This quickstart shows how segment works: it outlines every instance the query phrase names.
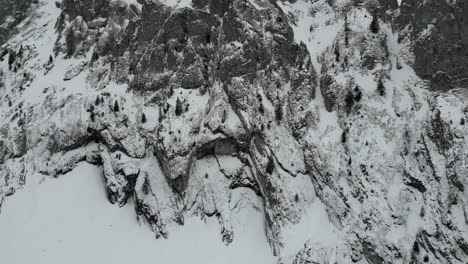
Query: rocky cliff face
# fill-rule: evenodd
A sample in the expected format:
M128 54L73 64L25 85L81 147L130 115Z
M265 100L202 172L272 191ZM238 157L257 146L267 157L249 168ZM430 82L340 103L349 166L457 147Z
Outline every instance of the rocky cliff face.
M402 2L401 10L401 14L398 18L398 28L402 29L401 38L404 42L407 37L414 49L414 69L418 75L423 78L431 81L430 87L435 90L446 91L455 87L468 87L468 20L466 19L468 14L468 2L463 0L453 1L419 1L410 0Z
M468 114L464 81L466 70L466 3L462 1L404 1L399 8L397 1L270 1L264 0L236 1L110 1L64 0L61 4L46 1L26 2L15 23L7 25L18 33L5 34L0 65L1 122L0 127L0 204L22 187L35 172L58 178L82 161L102 166L109 201L121 206L133 198L138 216L151 227L157 238L170 236L167 226L183 225L185 216L215 217L219 220L222 239L227 245L236 237L230 221L232 211L239 203L239 191L261 199L268 240L280 263L463 263L468 257L467 145L465 120ZM323 208L330 221L329 235L317 238L291 231L311 212L311 208ZM302 240L303 248L288 249L291 237ZM33 22L18 24L24 16Z
M12 30L14 31L15 27L26 18L28 13L28 9L33 1L34 0L24 0L14 1L2 0L0 3L0 45L4 44L12 34Z

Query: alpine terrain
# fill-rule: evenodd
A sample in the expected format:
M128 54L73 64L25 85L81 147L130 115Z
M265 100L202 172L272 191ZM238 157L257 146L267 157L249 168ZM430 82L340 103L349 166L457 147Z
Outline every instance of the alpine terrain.
M401 263L468 263L468 0L39 0L0 0L0 263L14 264L47 263L203 263L326 264L357 263L366 264Z

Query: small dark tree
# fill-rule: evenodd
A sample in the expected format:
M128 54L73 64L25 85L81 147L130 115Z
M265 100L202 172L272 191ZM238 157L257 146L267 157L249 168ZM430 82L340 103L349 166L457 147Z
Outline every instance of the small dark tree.
M172 86L171 85L169 92L169 97L172 97L173 93L174 95L174 90Z
M5 56L8 54L8 49L3 49L1 53L0 54L0 61L3 61Z
M158 120L158 122L161 123L164 117L163 116L163 111L161 110L161 106L159 109Z
M119 112L120 109L119 106L117 99L114 104L114 109L113 107L114 112Z
M99 106L100 100L99 95L98 97L97 95L95 102L96 107L98 104Z
M97 52L93 52L91 59L91 62L94 62L98 60L99 58L99 56Z
M379 32L380 26L379 27L379 22L377 14L374 14L372 20L371 25L370 23L370 28L371 32L375 34Z
M396 66L397 70L401 70L403 68L399 60L397 58Z
M342 143L346 143L347 139L347 134L346 130L343 130L341 137L341 141Z
M93 123L95 120L94 105L91 104L88 110L88 111L90 114L90 118Z
M51 54L49 57L48 63L49 65L53 63L53 58Z
M145 113L142 113L141 121L142 123L146 123L147 120L146 117Z
M382 80L383 79L379 79L377 86L377 91L380 96L384 96L385 94L385 87Z
M277 98L278 102L275 109L275 118L278 123L282 121L283 116L283 112L282 105L279 99L279 97Z
M273 159L270 156L268 163L267 164L266 171L270 176L273 172L275 167Z
M362 93L359 87L360 86L356 86L354 89L354 101L359 102L362 98Z
M148 178L146 178L145 177L144 182L142 186L142 189L141 189L143 193L143 194L147 195L149 193L150 187L149 183L148 182Z
M349 45L349 34L351 30L350 30L348 21L348 17L346 14L345 19L345 27L344 31L345 35L345 44L347 48Z
M257 96L256 94L258 102L262 102L262 100L263 100L261 95L258 93L257 92Z
M70 28L66 33L65 39L66 43L67 51L67 56L70 57L74 55L76 48L76 40L75 35L72 29Z
M354 96L352 92L350 91L349 90L345 97L345 109L348 114L350 113L352 108L354 105Z
M227 112L224 108L222 114L222 118L221 122L224 123L226 122L227 118Z
M12 50L11 51L10 49L8 62L9 68L11 71L12 66L16 60L16 52Z
M180 101L179 96L176 101L175 114L176 116L180 116L183 112L182 102Z
M460 125L464 126L465 124L465 118L462 117L460 123Z
M419 245L417 241L415 241L412 248L414 254L418 255L420 253L420 249Z
M18 52L18 57L20 57L20 59L23 55L23 45L20 45L20 48Z
M339 62L340 60L340 54L339 45L340 44L336 43L335 49L334 51L336 62Z

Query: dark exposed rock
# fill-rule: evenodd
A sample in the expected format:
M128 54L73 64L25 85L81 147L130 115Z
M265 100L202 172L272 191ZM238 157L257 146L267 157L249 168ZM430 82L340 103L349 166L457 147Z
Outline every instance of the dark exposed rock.
M327 111L331 112L334 108L336 99L334 94L331 91L330 87L333 83L333 81L332 77L328 75L324 75L320 80L321 86L322 95L324 99L325 106L327 110Z
M0 28L0 47L4 44L12 33L12 31L16 25L18 25L27 15L28 8L36 1L32 0L19 0L15 1L5 0L0 0L0 25L2 25ZM3 23L7 23L6 25L3 25ZM6 22L5 21L8 19L8 21Z
M386 263L384 259L380 256L378 254L375 250L374 246L367 242L364 242L362 243L363 253L368 262L372 264L381 264Z
M432 129L430 134L429 134L432 139L436 144L438 148L441 153L445 153L451 146L452 145L453 137L452 133L451 133L449 125L444 121L443 121L441 117L441 113L439 109L435 109L433 119L432 118L431 123Z
M468 87L468 19L468 4L465 0L445 1L429 0L431 1L415 0L403 0L401 7L401 14L397 20L397 25L401 30L408 26L411 34L410 37L413 41L414 54L415 56L414 66L416 73L423 78L431 81L431 89L445 91L455 87Z
M415 188L422 193L426 192L427 189L426 188L424 185L420 180L415 178L409 174L409 173L405 171L405 184L414 188Z
M207 10L211 13L217 15L221 17L228 11L231 6L233 2L232 0L221 0L217 1L213 0L193 0L192 3L193 7L199 9Z
M82 16L87 23L99 17L107 17L109 10L108 11L109 5L109 0L63 0L62 5L65 12L69 15L72 20L78 16Z

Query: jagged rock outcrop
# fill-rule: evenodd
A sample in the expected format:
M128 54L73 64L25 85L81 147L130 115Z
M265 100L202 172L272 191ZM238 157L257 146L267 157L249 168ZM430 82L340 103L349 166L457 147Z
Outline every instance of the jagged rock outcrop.
M36 1L30 0L20 0L16 1L2 0L0 2L0 46L4 44L8 39L8 38L12 36L12 32L15 28L21 21L27 17L29 6Z
M468 15L468 2L464 0L450 1L428 1L406 0L402 2L400 15L397 20L397 24L399 28L404 30L401 39L409 38L414 52L414 69L418 75L423 78L431 81L431 88L435 90L444 91L454 88L468 88L468 22L466 18Z

